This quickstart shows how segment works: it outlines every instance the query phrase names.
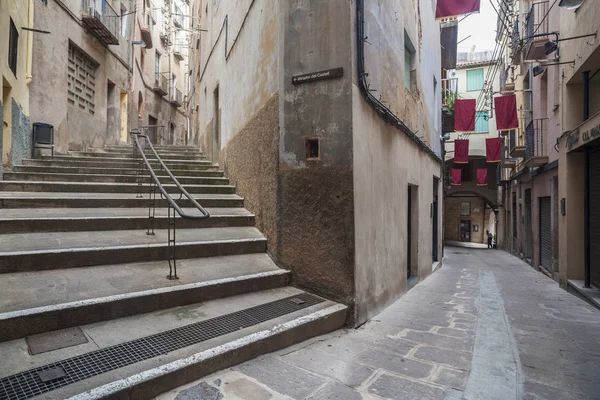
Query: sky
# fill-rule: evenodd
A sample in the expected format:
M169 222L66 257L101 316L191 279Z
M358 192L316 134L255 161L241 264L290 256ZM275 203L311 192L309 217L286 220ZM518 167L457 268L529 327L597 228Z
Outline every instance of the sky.
M470 52L475 45L475 51L494 50L497 21L497 15L491 4L492 1L497 9L498 0L481 0L479 14L472 14L459 23L458 38L458 42L470 35L472 36L458 45L458 52ZM459 18L459 20L465 16Z

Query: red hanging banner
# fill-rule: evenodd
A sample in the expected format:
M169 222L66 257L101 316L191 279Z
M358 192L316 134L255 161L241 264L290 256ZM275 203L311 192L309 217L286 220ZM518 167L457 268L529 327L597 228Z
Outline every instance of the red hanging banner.
M496 112L495 118L498 131L499 130L509 130L518 128L518 121L517 112L516 97L513 93L513 95L502 96L494 98L495 114Z
M454 142L454 163L461 164L468 164L469 144L469 140L456 139Z
M462 169L451 168L451 184L454 185L461 185L462 183Z
M455 99L454 122L454 130L458 132L471 132L475 130L475 119L476 103L476 99Z
M482 168L484 169L477 169L477 185L480 186L486 186L487 184L487 180L488 172L487 168Z
M436 15L436 19L441 19L474 12L478 12L480 8L480 0L437 0Z
M498 137L499 138L490 138L486 139L486 161L489 163L493 163L500 162L501 158L502 138Z

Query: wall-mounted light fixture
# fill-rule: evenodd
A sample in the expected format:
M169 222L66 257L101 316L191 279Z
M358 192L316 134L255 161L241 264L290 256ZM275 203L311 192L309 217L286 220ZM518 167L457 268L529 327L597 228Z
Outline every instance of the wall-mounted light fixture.
M546 70L539 65L538 65L534 67L533 68L532 72L534 77L536 77L544 73L545 71Z
M575 10L579 8L584 2L586 0L561 0L559 4L559 8L560 7L567 10Z
M546 42L544 46L545 48L545 54L548 55L552 54L554 52L558 49L558 43L555 41L548 41L550 42Z

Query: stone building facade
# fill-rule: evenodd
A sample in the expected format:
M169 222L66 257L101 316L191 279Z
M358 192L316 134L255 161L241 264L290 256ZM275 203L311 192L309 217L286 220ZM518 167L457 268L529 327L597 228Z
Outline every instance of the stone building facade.
M444 200L444 240L448 242L458 241L463 242L487 243L486 230L496 236L496 213L498 209L497 186L497 163L486 164L486 139L498 137L494 115L491 106L488 92L499 92L499 76L491 74L495 67L492 51L458 53L456 69L446 81L446 88L454 88L458 99L475 99L476 105L475 131L467 133L449 132L449 139L445 143L445 157L447 172L452 168L460 168L462 172L462 185L451 186L447 181ZM456 139L469 139L469 164L454 164L454 143ZM477 186L476 171L482 168L488 169L488 185Z
M0 79L2 84L0 88L0 152L2 160L2 167L0 171L0 179L2 176L2 168L10 168L14 164L29 156L30 152L30 137L29 130L30 122L29 89L32 78L32 56L33 32L24 29L32 26L35 2L31 0L5 0L0 3L0 35L3 39L0 43L0 54L2 58L0 65Z
M434 3L421 0L411 4L332 0L327 2L254 0L242 7L234 2L196 0L191 5L204 32L200 35L197 53L190 56L195 60L193 104L200 106L191 118L196 142L214 161L220 163L245 200L246 207L256 214L258 226L268 239L269 254L281 266L293 271L293 283L352 306L351 323L361 324L407 291L411 282L426 278L441 258L441 105L440 28L434 17Z

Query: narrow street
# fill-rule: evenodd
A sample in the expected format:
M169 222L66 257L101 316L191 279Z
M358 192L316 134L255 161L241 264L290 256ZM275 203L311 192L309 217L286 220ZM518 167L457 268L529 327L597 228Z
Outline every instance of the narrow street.
M414 288L382 313L357 330L336 332L310 340L223 371L159 396L160 400L175 399L348 399L555 399L600 399L600 312L562 289L552 280L504 251L446 247L443 267Z

